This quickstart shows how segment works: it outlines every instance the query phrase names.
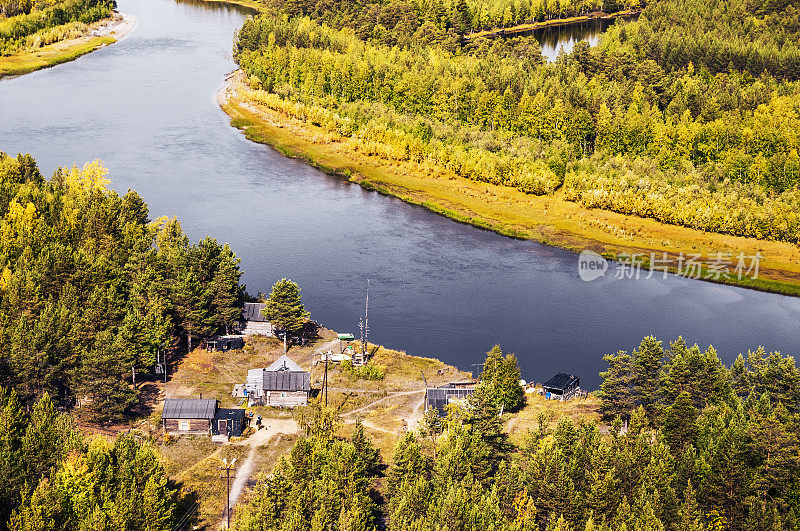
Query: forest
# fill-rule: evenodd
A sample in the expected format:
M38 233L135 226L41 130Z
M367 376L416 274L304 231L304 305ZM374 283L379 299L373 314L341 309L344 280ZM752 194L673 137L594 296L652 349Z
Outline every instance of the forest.
M594 48L583 42L550 64L543 61L535 37L467 39L451 29L453 22L428 24L424 10L408 5L377 23L362 24L354 8L332 3L324 12L306 3L280 3L273 11L247 20L235 38L234 55L250 80L246 98L346 138L353 149L387 161L413 161L426 168L440 168L469 179L513 187L530 194L559 196L590 208L600 208L709 232L796 243L800 242L799 196L800 52L797 46L800 15L789 3L734 0L723 5L701 0L663 0L649 4L635 22L617 21ZM361 31L367 29L397 33L398 39L377 38ZM474 21L475 4L461 2L466 18Z
M498 348L488 354L487 365L499 371L481 377L481 385L464 406L452 405L445 420L427 412L419 428L399 438L390 464L386 465L360 424L349 438L337 435L340 420L334 411L315 406L300 422L306 434L269 474L263 474L250 501L240 510L234 528L241 531L326 529L353 530L569 530L796 530L800 528L800 372L792 358L758 349L725 368L713 347L703 351L679 338L666 347L654 337L646 337L634 351L610 354L600 394L607 423L602 428L597 423L564 419L554 423L545 410L539 415L539 426L516 445L507 436L497 414L509 388L496 383L510 380L520 389L509 364L516 365L516 359L501 356Z
M0 528L18 531L50 531L56 529L67 531L100 530L169 531L175 523L181 507L188 501L165 473L159 456L151 444L128 434L121 435L113 442L101 437L86 439L73 426L70 418L56 411L54 404L46 392L36 403L28 414L14 391L8 391L0 387L0 425L4 429L0 437Z
M49 180L44 179L31 155L0 155L0 345L0 386L13 389L25 405L46 393L60 406L74 406L80 398L82 407L97 420L114 420L131 411L138 403L137 389L131 385L132 370L152 372L157 352L166 353L217 332L225 332L240 315L245 287L240 285L239 260L227 244L222 246L210 237L192 245L176 219L150 219L146 203L132 190L121 196L109 188L108 170L97 161L79 167L59 168Z
M0 0L0 56L6 56L30 49L39 47L68 38L83 35L88 25L111 15L116 6L116 0Z
M566 18L600 12L613 13L623 10L639 9L644 3L640 0L413 0L409 1L401 0L384 1L376 0L264 0L267 9L293 16L305 16L336 29L351 28L359 38L378 44L407 46L434 41L453 49L464 35L480 31Z

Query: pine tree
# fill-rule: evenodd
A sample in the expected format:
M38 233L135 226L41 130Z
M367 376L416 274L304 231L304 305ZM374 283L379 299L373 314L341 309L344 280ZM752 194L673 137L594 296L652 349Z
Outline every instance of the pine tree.
M266 307L262 312L264 316L273 326L279 334L295 335L302 331L309 317L309 313L305 309L300 300L300 289L296 283L284 278L274 284L270 295L266 303Z
M659 387L659 374L661 370L664 351L661 342L654 337L650 336L644 338L639 347L634 351L632 367L634 376L633 381L634 395L637 403L643 406L651 419L656 413L656 405Z
M118 346L110 332L102 332L97 336L96 347L85 351L81 376L82 385L80 390L83 396L88 398L87 409L99 420L112 420L120 418L138 401L138 390L131 387L127 382L127 378L130 374L131 362L122 358L124 352Z
M616 416L628 416L635 405L635 401L633 393L633 369L630 355L623 351L604 356L604 360L609 363L609 370L599 374L603 380L598 394L602 401L602 407L603 415L607 418L612 418Z
M174 287L173 296L173 302L178 321L185 332L187 337L188 350L192 351L192 336L207 336L211 331L210 321L213 321L213 317L210 313L211 299L209 291L201 284L194 272L188 271L180 276Z
M27 463L23 451L23 438L26 431L27 418L15 392L0 388L0 424L3 428L0 432L0 526L9 519L12 511L21 501L22 490L26 480Z
M480 377L486 396L498 409L502 407L504 411L515 411L524 405L525 397L524 390L520 384L520 372L516 355L510 354L504 357L499 345L495 345L487 354Z
M216 320L228 333L234 322L240 318L242 313L243 289L239 284L241 273L239 269L239 260L226 243L221 252L219 266L214 276L211 287L214 310Z
M355 449L355 458L358 469L358 474L368 477L376 476L380 471L383 464L379 450L373 446L371 440L366 436L362 422L359 418L356 423L354 434L351 438L351 442Z
M693 444L698 432L697 419L699 415L699 411L694 407L691 396L688 392L684 391L678 396L673 404L666 409L664 417L664 430L665 436L674 454L682 453L686 445Z

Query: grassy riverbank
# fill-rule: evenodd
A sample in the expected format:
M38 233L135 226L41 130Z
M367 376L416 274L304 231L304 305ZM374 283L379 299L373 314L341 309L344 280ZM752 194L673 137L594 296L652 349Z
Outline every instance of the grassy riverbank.
M561 191L549 196L531 196L513 188L469 180L443 169L404 161L387 160L361 151L357 139L343 137L306 122L288 116L251 100L252 92L247 89L239 76L233 76L219 97L220 105L232 117L231 124L242 130L250 140L270 145L285 155L303 160L327 173L340 176L363 187L421 206L459 222L466 223L511 237L529 239L575 251L591 249L611 258L638 253L647 256L666 252L674 262L681 253L709 256L718 252L762 256L758 278L728 279L723 282L749 288L800 296L800 253L795 245L705 232L598 209L588 209L575 202L566 201Z
M23 75L38 70L74 60L84 55L116 42L130 32L136 25L135 19L129 15L121 14L115 14L114 16L91 25L87 29L84 35L78 37L70 38L8 56L0 56L0 77Z

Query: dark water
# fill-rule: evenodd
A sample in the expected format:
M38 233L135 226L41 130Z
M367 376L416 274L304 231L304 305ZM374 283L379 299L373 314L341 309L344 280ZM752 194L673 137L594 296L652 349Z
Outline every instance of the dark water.
M799 341L800 300L681 279L624 281L609 277L586 284L577 277L577 255L530 242L516 241L452 222L423 210L340 181L246 139L230 125L214 99L226 73L234 68L231 58L232 35L244 18L244 11L219 5L176 3L172 0L119 0L120 9L139 18L139 26L126 40L67 64L0 83L0 151L33 153L43 170L99 158L105 161L117 190L136 189L150 205L151 217L177 216L193 241L208 234L231 244L241 258L249 292L265 291L284 275L298 282L314 319L338 331L357 333L366 280L370 278L370 340L417 354L436 356L467 370L496 342L519 355L525 379L542 381L559 370L579 375L584 387L596 387L604 353L635 347L646 333L672 339L680 334L704 347L712 342L728 363L740 352L759 345L793 354Z
M550 61L554 61L562 49L566 54L570 53L576 44L583 40L587 40L590 45L594 46L598 43L600 36L607 27L614 23L613 21L593 20L582 24L556 27L543 29L532 32L539 43L543 56Z

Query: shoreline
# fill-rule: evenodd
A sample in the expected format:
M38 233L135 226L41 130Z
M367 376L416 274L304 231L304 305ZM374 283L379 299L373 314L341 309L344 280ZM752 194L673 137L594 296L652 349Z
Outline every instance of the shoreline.
M517 239L531 240L579 253L584 250L592 250L613 261L636 252L648 258L651 253L666 253L674 262L681 253L708 256L718 252L742 252L749 257L761 253L759 278L693 279L790 296L800 296L800 251L793 244L710 233L598 209L589 209L565 199L562 192L547 196L528 195L516 189L469 180L447 171L422 167L408 162L387 161L349 149L352 139L342 137L241 97L238 90L244 87L242 71L238 70L226 75L224 85L217 94L218 104L231 119L231 125L242 131L249 140L271 146L284 156L298 159L326 173L377 192L427 209L455 221ZM669 267L670 273L676 273L675 267Z
M125 39L138 26L138 20L130 14L119 12L114 12L113 16L91 24L83 36L66 39L22 53L0 58L0 80L8 78L15 78L39 70L72 61L82 56Z
M643 9L631 9L612 13L596 12L578 16L531 23L518 25L506 28L487 30L464 35L464 40L468 41L474 39L483 37L488 38L511 36L535 31L545 29L575 25L598 20L613 20L617 18L627 18L637 16L642 13Z

